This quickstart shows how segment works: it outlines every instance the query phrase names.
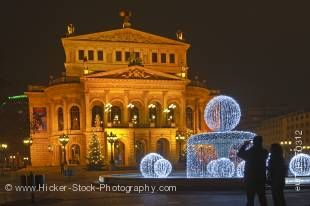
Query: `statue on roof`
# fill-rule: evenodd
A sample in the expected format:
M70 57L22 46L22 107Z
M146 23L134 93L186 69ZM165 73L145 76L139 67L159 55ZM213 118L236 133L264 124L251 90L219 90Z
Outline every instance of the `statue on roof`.
M66 35L69 36L73 34L74 34L75 30L75 28L73 24L69 24L68 26L67 24L67 31Z
M130 18L132 14L131 11L129 11L121 10L123 11L119 11L121 12L119 13L122 18L123 16L123 28L129 28L131 27Z
M181 30L178 30L176 33L176 35L177 39L181 41L185 41L184 34Z

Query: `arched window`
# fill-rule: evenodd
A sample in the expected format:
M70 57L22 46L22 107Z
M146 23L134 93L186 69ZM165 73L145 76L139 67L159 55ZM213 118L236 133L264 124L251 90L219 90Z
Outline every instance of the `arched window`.
M156 147L156 152L166 158L169 156L169 142L168 140L164 138L160 138L157 142Z
M187 107L186 110L186 127L190 129L193 129L193 110L189 107Z
M64 127L64 121L63 110L60 106L57 111L58 126L58 131L63 131Z
M72 108L71 106L70 112L71 128L71 130L79 130L80 128L80 115L79 108L77 106L73 106Z
M120 107L116 106L112 106L111 111L111 119L113 124L116 125L120 124L121 120L121 111Z
M148 105L149 113L149 119L150 123L154 124L154 126L159 126L160 118L160 109L161 109L159 104L154 102L155 103L151 103Z
M132 107L134 108L130 108L130 122L132 122L134 124L138 124L139 122L139 110L137 106Z
M97 105L92 108L92 127L103 127L103 106L99 106Z

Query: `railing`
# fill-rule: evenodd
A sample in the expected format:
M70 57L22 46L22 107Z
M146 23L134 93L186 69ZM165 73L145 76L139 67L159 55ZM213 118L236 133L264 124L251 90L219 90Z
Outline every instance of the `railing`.
M67 76L63 76L61 77L60 77L56 79L50 79L49 84L50 85L60 84L67 83L78 83L80 82L80 78L79 77Z
M174 124L169 124L155 125L157 124L152 125L149 123L134 124L128 123L123 123L115 124L109 123L104 127L92 127L94 131L99 132L104 130L104 128L174 128L177 126Z

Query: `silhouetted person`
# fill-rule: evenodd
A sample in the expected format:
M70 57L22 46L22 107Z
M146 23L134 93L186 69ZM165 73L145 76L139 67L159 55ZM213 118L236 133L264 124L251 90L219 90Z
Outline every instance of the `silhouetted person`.
M268 156L268 151L262 147L262 136L255 136L253 140L253 145L251 148L247 149L251 141L247 141L242 145L237 154L239 157L245 160L245 167L244 178L246 186L247 200L247 206L254 206L254 202L255 194L257 194L259 198L260 206L266 206L267 202L265 193L266 173L266 160Z
M283 191L285 186L285 178L287 175L287 167L285 163L285 161L283 157L283 152L282 147L278 144L272 144L270 150L271 155L268 164L268 177L270 184L272 188L272 194L273 198L274 206L286 206L286 204Z

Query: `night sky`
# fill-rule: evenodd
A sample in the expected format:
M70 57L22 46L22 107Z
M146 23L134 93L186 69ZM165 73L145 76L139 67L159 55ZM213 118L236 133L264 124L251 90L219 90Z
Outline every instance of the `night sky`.
M65 33L67 24L72 23L76 26L76 34L83 34L121 28L122 19L118 14L122 8L131 10L133 14L132 20L133 28L175 39L176 30L181 29L185 33L187 41L192 44L189 53L189 63L191 76L198 75L201 80L206 80L209 88L222 90L224 94L232 95L243 105L248 107L259 106L287 106L294 109L309 107L310 103L309 85L310 29L309 23L310 17L309 7L292 1L285 3L234 1L209 1L205 0L183 1L168 0L164 1L142 1L128 0L124 1L108 0L87 1L83 0L65 1L22 1L12 0L1 2L0 17L1 28L0 83L0 94L2 101L5 96L19 94L26 90L27 85L33 83L45 83L50 75L58 76L64 69L64 53L60 39Z

